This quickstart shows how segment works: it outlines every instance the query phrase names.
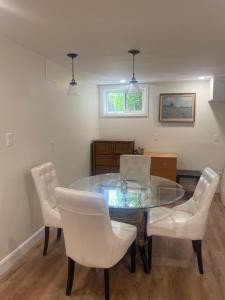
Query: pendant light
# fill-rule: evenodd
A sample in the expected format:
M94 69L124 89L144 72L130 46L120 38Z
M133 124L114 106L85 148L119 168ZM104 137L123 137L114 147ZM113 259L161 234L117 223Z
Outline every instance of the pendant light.
M67 94L70 95L77 95L77 94L74 88L75 87L77 86L77 82L75 81L74 74L74 59L79 55L75 53L68 53L67 55L70 59L71 57L72 63L72 78L70 82L69 81L69 86Z
M138 94L136 93L140 94L141 92L141 91L138 85L138 81L136 80L135 73L135 55L139 54L141 52L138 50L130 50L127 52L133 56L133 75L131 80L129 81L129 85L127 90L127 94Z

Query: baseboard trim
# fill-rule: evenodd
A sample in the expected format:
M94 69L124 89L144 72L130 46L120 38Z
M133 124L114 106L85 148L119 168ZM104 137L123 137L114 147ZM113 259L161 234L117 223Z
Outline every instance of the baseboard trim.
M26 240L19 246L7 256L0 261L0 275L1 275L7 271L9 269L24 255L44 236L44 227L41 227L40 229L36 231L33 235Z

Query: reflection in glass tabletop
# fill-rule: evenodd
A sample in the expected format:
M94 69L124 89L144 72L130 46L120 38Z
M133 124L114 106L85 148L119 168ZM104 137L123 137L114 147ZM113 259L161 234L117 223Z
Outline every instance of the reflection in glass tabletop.
M184 190L182 186L170 180L161 177L153 176L125 179L127 180L121 180L119 173L111 173L109 174L105 174L86 177L77 180L69 186L72 189L100 193L104 195L104 199L107 201L109 208L133 209L148 208L166 205L179 200L184 196Z

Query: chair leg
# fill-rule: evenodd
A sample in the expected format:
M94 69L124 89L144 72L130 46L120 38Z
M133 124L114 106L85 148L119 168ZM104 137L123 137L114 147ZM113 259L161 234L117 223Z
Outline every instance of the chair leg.
M47 226L45 226L45 234L44 243L43 256L46 256L48 247L49 237L49 227Z
M104 269L104 277L105 293L105 300L109 300L109 269Z
M152 259L152 236L151 236L149 237L148 238L148 257L149 271L151 271Z
M62 229L61 228L57 228L57 239L58 241L61 237Z
M75 264L74 260L72 260L69 256L68 258L68 273L67 282L66 295L71 295L73 285L73 281L75 269Z
M144 211L144 220L145 228L147 228L148 216L148 212L146 211ZM144 239L146 242L148 238L147 234L147 230L145 230Z
M136 269L136 240L134 240L131 246L131 273L135 273Z
M192 240L193 246L193 247L195 250L197 257L199 272L201 274L205 273L203 271L202 253L201 240L194 240L193 242Z

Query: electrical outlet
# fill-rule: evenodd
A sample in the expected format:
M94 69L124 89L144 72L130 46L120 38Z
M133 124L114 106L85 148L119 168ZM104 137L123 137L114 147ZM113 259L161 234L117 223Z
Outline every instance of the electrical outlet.
M154 142L158 142L159 136L159 134L158 133L154 133L153 136L153 140Z

